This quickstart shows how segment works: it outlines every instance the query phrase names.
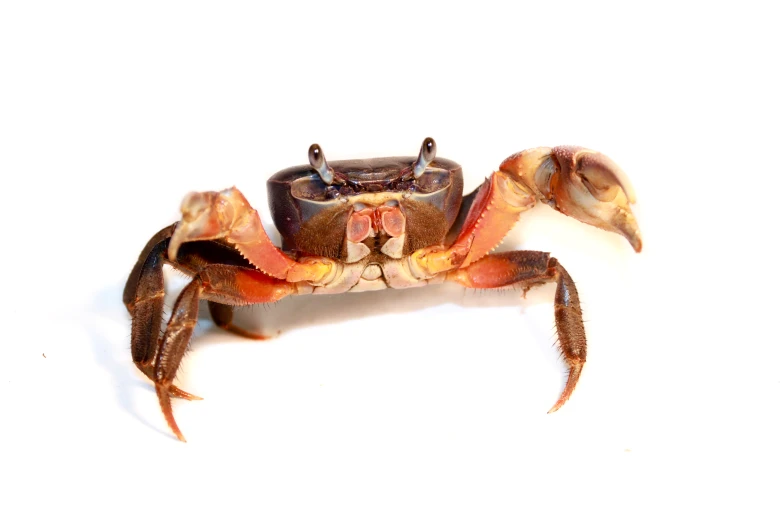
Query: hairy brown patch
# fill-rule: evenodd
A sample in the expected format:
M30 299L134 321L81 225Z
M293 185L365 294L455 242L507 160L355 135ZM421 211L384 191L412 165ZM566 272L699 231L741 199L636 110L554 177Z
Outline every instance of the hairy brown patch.
M346 203L320 212L307 221L303 223L294 239L296 248L300 253L321 256L336 259L340 258L346 231L347 222L350 212L350 205Z
M406 244L403 252L404 256L423 247L442 244L448 230L448 224L442 211L432 204L404 198L399 204L406 219Z

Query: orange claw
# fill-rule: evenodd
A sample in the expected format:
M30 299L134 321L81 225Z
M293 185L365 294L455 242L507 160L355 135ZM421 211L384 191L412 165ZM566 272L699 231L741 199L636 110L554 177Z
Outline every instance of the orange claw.
M519 219L520 214L534 206L536 199L526 187L513 177L501 172L495 172L481 190L487 193L478 195L464 226L454 245L469 245L470 252L462 261L460 266L465 267L479 259L484 257L500 244L503 239L516 224ZM479 198L483 196L483 203Z
M641 232L629 205L635 202L635 194L625 173L609 158L601 153L577 146L561 146L552 148L545 147L525 150L506 159L500 166L501 171L513 177L536 193L538 198L564 214L596 227L623 235L638 253L642 248Z
M411 261L416 271L429 277L459 267L464 268L483 258L497 246L516 223L521 213L533 206L537 199L547 203L564 214L596 227L623 235L638 253L642 249L641 233L629 205L635 201L633 190L624 172L610 159L602 154L582 147L566 146L550 148L546 147L525 150L506 159L478 191L457 239L448 249L425 248L412 254Z
M292 282L304 281L319 282L332 271L334 263L326 259L304 263L298 263L287 256L273 243L265 231L257 211L253 209L240 191L234 187L218 192L188 193L181 205L182 219L178 224L169 242L168 255L169 260L175 260L180 246L185 242L222 239L231 244L252 264L261 271L275 278Z
M288 271L296 262L289 258L273 244L266 233L256 210L252 208L240 191L234 187L218 192L188 193L181 205L182 219L177 226L169 243L168 258L175 261L178 250L182 243L193 241L223 239L235 246L245 258L262 271L278 279L284 279Z
M466 267L483 258L495 248L515 225L521 213L530 208L537 202L533 193L513 176L503 172L495 172L482 186L476 196L463 226L453 245L446 249L427 247L411 254L411 261L415 266L417 272L430 276L461 267Z

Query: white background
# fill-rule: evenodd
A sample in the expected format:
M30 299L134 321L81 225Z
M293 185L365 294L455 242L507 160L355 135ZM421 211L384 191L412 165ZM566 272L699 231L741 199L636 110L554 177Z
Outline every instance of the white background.
M780 520L783 453L780 315L779 199L781 192L781 40L778 15L756 3L482 3L465 6L399 2L342 4L158 2L6 2L0 9L0 165L3 231L0 382L0 500L2 519L199 520L579 520L708 519ZM301 299L253 309L248 320L277 338L260 343L218 331L204 315L178 381L205 401L175 401L174 413L189 443L176 442L165 425L153 389L130 361L130 319L120 300L124 280L149 236L176 219L179 203L186 192L238 186L261 212L271 231L264 181L279 169L306 162L307 147L317 141L331 160L416 153L425 135L437 139L439 155L461 162L470 191L508 155L528 147L574 143L603 151L624 168L635 185L645 250L637 256L622 239L538 206L524 217L501 248L550 250L571 273L583 299L590 346L587 366L572 399L556 414L546 415L564 385L564 369L553 344L552 287L536 289L522 302L516 293L480 294L453 287Z

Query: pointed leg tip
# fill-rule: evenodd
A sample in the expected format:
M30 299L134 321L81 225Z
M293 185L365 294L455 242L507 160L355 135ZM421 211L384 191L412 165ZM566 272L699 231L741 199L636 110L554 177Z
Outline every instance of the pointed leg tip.
M551 414L557 411L562 408L569 398L572 391L567 387L563 392L555 404L548 410L547 414Z
M547 411L547 414L551 414L557 411L561 408L564 403L560 401L558 401L554 406Z
M170 397L179 398L192 401L195 400L203 400L203 398L180 389L176 386L170 385L168 391Z
M179 441L183 442L187 442L187 441L175 421L173 415L171 411L167 412L164 412L168 426Z
M187 442L179 428L174 418L171 403L172 390L170 389L170 385L163 385L156 383L156 390L162 412L167 423L173 434L182 442Z
M563 391L555 404L548 410L547 415L555 412L562 408L567 401L570 397L573 387L569 387L568 384Z
M578 381L582 368L582 363L571 367L569 371L569 375L565 387L556 403L550 409L547 414L553 413L559 410L569 399Z
M203 400L203 398L199 396L182 391L181 394L177 394L171 393L171 396L191 401L199 401Z

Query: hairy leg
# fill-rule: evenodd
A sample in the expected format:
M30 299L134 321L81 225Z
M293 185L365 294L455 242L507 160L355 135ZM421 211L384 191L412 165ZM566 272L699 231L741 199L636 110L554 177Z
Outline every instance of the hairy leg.
M186 441L174 419L170 396L179 396L171 390L178 390L172 383L183 357L189 346L198 317L199 300L204 299L216 303L220 314L216 320L219 326L226 321L225 311L232 306L276 301L295 292L296 285L273 278L254 269L220 264L208 266L196 274L193 279L182 291L178 297L154 360L154 367L151 378L154 382L163 414L170 428L180 440Z
M293 285L267 276L252 268L232 248L213 242L204 242L186 246L174 262L167 255L170 239L175 229L175 224L163 229L152 237L143 250L126 283L123 294L123 301L132 316L131 349L133 362L155 385L165 416L177 435L181 437L171 414L170 397L198 400L198 396L183 391L171 382L189 344L197 318L199 299L208 299L213 319L219 327L251 338L264 338L234 326L232 306L277 300L293 291ZM163 267L166 263L194 278L180 293L165 331L161 336L165 293Z
M548 253L532 251L515 251L489 255L468 266L449 273L446 279L470 288L498 288L513 285L522 285L526 291L533 286L553 281L557 285L555 297L555 321L560 347L569 370L568 380L561 396L548 413L556 411L568 400L576 385L586 359L587 345L580 304L576 286L568 273L557 260Z
M165 254L167 243L165 233L169 234L174 227L168 227L152 238L130 275L125 287L123 299L131 315L132 320L131 333L131 351L134 364L151 380L155 380L153 367L160 343L160 332L163 316L164 290L163 266L166 261ZM200 397L188 393L172 385L168 391L172 396L197 401ZM163 234L164 240L160 239Z

